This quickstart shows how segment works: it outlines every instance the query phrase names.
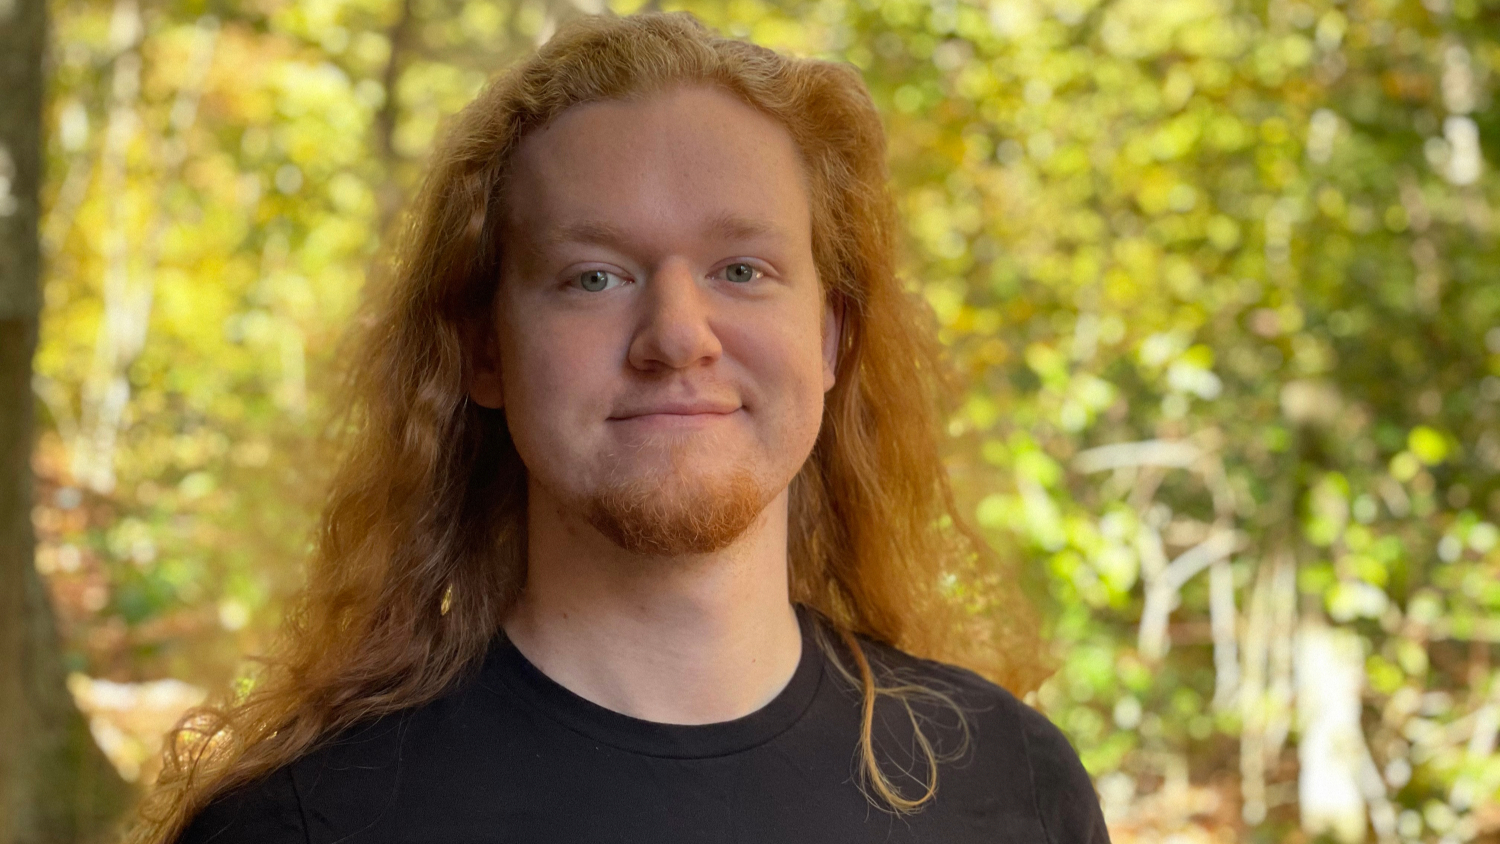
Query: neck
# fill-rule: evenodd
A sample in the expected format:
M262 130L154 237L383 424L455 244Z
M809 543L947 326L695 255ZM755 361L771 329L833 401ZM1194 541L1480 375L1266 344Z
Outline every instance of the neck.
M733 720L760 709L786 686L801 657L801 633L789 599L787 568L787 492L781 492L738 540L719 552L685 557L644 557L622 551L578 518L573 518L533 484L528 505L528 574L524 593L503 623L507 636L531 663L554 681L591 702L642 720L678 724L702 724Z

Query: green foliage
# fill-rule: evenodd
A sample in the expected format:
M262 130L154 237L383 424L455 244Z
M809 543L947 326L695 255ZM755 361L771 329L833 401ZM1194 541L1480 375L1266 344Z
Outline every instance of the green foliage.
M858 65L888 121L892 175L907 225L908 279L932 307L972 394L953 422L953 475L978 524L1037 573L1063 666L1038 701L1073 737L1114 811L1178 776L1221 790L1234 809L1212 822L1280 841L1297 825L1294 652L1312 623L1353 631L1363 650L1363 739L1377 778L1366 797L1371 823L1385 838L1463 840L1498 826L1495 733L1500 691L1491 657L1500 633L1500 310L1494 77L1500 66L1500 8L1493 0L941 0L821 0L812 4L710 0L674 4L737 36ZM572 8L533 0L253 0L114 7L59 0L51 108L46 329L38 364L44 423L40 562L64 608L73 647L94 673L218 682L236 673L235 656L258 646L296 580L317 490L313 438L331 359L373 253L443 118Z

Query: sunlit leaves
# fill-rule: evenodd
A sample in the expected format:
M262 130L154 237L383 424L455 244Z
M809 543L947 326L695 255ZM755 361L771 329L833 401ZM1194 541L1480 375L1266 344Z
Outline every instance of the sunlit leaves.
M1262 4L1225 0L821 0L669 2L734 35L859 66L887 123L910 285L923 294L971 391L952 421L955 478L978 526L1041 574L1065 668L1038 698L1074 737L1105 792L1129 796L1168 775L1161 760L1190 757L1194 770L1238 770L1227 749L1260 709L1218 705L1209 573L1193 575L1172 598L1167 657L1156 663L1135 650L1148 582L1222 528L1241 538L1213 581L1231 590L1243 662L1276 558L1296 563L1282 600L1356 631L1365 642L1371 754L1400 810L1396 833L1412 840L1461 829L1496 792L1495 765L1445 737L1480 720L1500 605L1500 261L1494 82L1500 63L1493 4L1474 0L1311 0ZM256 0L216 7L160 6L132 18L124 1L110 7L60 2L49 128L47 323L37 362L43 411L38 558L60 599L74 652L122 674L221 678L272 622L296 578L315 501L308 451L338 333L354 310L369 261L442 124L492 74L580 6L536 0ZM86 492L69 469L106 320L105 278L124 267L152 290L145 344L126 362L113 492ZM1096 445L1162 442L1179 449L1168 463L1083 472L1076 457ZM202 82L192 83L193 52L211 29L214 55ZM1276 841L1295 818L1273 812L1263 837ZM133 63L140 67L138 96L117 103Z

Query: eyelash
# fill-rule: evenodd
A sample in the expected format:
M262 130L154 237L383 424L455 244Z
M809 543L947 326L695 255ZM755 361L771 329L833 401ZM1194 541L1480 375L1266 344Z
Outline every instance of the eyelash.
M713 276L717 277L731 267L740 266L747 266L753 274L752 278L746 282L735 282L736 285L745 285L765 277L766 272L754 264L746 261L735 261L721 267ZM577 286L584 275L597 272L602 272L624 281L625 277L619 273L603 269L587 269L576 272L570 280L570 286ZM583 291L593 293L605 291Z

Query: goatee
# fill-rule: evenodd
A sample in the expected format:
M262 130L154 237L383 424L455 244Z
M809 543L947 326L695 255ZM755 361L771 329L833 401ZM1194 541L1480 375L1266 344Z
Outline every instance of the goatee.
M621 549L640 555L671 556L711 553L725 548L746 531L771 500L749 469L738 467L728 473L705 477L689 470L675 451L671 469L665 473L650 473L608 483L589 499L585 513L590 524Z

